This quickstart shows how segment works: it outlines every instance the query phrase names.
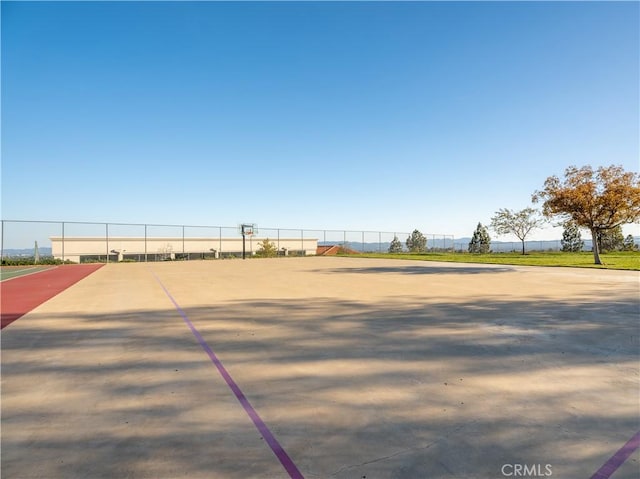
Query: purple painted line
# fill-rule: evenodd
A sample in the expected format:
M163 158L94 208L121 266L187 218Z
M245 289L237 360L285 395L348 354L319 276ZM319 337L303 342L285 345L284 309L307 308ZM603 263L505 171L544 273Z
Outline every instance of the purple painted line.
M226 383L251 419L258 430L280 462L289 475L291 479L305 479L302 474L253 407L240 388L228 372L224 366L182 309L155 273L151 271L156 280L174 305L176 309L192 332L203 349L216 367Z
M631 455L634 451L640 447L640 430L602 466L590 479L609 479L613 474Z

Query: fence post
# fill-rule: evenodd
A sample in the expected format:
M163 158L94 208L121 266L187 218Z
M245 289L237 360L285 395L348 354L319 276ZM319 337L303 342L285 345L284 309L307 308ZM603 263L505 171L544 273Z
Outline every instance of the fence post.
M62 237L62 261L64 264L65 260L65 223L63 222L61 223L62 229L61 227Z
M109 253L110 255L109 248L109 238L108 227L108 223L105 223L106 239L106 263L109 263Z
M0 242L0 264L2 264L4 257L4 220L2 220L1 223Z

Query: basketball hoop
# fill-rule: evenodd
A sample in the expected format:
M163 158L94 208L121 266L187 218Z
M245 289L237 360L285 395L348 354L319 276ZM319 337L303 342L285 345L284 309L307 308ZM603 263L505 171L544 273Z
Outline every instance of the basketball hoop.
M239 232L242 236L243 242L243 251L242 258L245 259L246 257L246 248L245 241L247 236L251 237L255 233L257 233L257 229L255 224L240 224L238 228Z
M238 228L239 233L243 236L251 236L257 233L257 229L255 224L240 224Z

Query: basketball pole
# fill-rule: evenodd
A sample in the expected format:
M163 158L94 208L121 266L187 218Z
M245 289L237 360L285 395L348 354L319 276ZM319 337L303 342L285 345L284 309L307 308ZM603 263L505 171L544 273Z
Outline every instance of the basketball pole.
M243 245L243 249L242 258L243 260L246 259L246 235L244 229L244 225L242 229Z
M240 227L240 231L242 235L243 240L242 259L246 259L246 234L253 235L255 231L255 224L241 224Z

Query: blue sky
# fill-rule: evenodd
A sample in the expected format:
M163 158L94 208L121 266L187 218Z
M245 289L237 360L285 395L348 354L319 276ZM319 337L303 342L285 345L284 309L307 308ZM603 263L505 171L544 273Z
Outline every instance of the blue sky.
M248 220L264 227L406 231L470 236L479 221L487 223L498 208L520 209L530 205L530 196L551 174L561 175L567 166L622 164L627 170L639 170L639 31L640 5L636 2L445 2L2 2L2 218L229 225ZM537 232L533 239L561 238L561 228ZM624 230L638 234L637 225Z

